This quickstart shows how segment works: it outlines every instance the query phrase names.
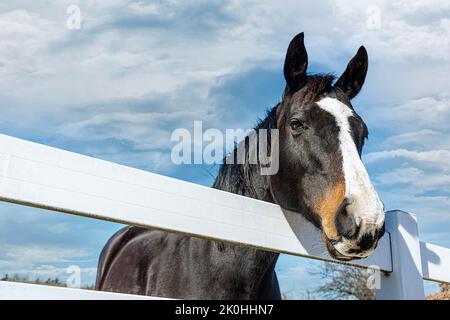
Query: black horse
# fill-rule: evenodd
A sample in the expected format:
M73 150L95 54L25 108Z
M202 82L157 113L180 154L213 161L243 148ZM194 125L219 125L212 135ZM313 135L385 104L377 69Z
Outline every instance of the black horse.
M281 101L255 129L277 129L279 138L279 169L275 175L261 175L259 164L223 164L212 187L278 204L283 208L302 214L322 231L324 242L331 256L337 259L346 260L366 257L373 251L384 232L384 215L383 206L360 159L363 145L368 133L366 125L353 108L350 100L358 94L364 82L368 65L368 58L365 48L361 47L349 63L344 73L335 83L331 75L307 75L307 54L304 44L304 35L302 33L293 38L288 48L284 68L284 74L287 84ZM100 256L96 285L98 290L187 299L280 299L280 291L274 269L279 253L270 252L219 242L129 226L120 230L108 241Z

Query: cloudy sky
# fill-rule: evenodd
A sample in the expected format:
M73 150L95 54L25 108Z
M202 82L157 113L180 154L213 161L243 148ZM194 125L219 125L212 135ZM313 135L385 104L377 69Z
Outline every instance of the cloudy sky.
M217 170L216 166L176 166L170 162L171 132L177 128L192 128L194 120L202 120L205 128L251 128L264 111L279 102L284 84L281 70L287 45L293 36L304 30L311 72L331 72L339 75L361 44L368 49L370 64L365 86L353 104L365 120L370 132L363 158L372 179L388 209L401 209L418 214L421 239L450 248L450 94L449 90L450 58L450 2L446 0L412 1L358 1L350 4L347 0L323 1L226 1L145 1L113 0L57 1L9 0L0 2L0 132L6 134L209 186ZM18 273L41 277L52 276L66 277L65 268L74 264L82 267L82 284L93 283L98 255L104 243L120 225L6 204L0 204L0 274ZM279 277L284 291L299 297L305 289L314 287L317 281L304 271L317 265L284 255L278 264ZM68 28L69 5L76 5L81 11L82 22L79 29Z

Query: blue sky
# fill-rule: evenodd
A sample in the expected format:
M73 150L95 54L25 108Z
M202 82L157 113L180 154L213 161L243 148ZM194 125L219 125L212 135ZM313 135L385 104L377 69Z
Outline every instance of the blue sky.
M206 185L211 185L217 166L174 166L170 160L170 133L177 128L192 128L194 120L203 120L205 128L250 128L265 111L279 101L284 84L282 68L286 48L291 38L303 30L312 72L331 72L339 75L361 44L368 49L370 64L365 86L353 103L368 125L370 132L363 158L372 179L387 209L401 209L416 213L419 219L421 239L450 248L450 91L450 4L447 0L358 2L350 4L347 0L302 2L298 1L267 2L253 1L140 1L118 0L52 1L13 0L0 2L0 128L2 133ZM83 269L82 283L87 284L94 280L97 257L104 243L120 225L1 203L0 208L0 274L19 272L41 277L52 276L66 277L65 268L73 263ZM318 264L283 255L278 266L281 285L294 296L301 296L305 289L314 287L317 281L304 271ZM81 10L82 22L80 30L68 30L66 7L75 3Z

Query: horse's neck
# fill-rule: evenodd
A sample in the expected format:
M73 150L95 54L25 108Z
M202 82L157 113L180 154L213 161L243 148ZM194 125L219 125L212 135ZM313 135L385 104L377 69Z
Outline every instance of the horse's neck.
M268 112L267 117L254 129L257 130L248 136L240 144L226 159L224 163L221 167L212 187L222 190L269 202L274 202L271 193L268 181L268 176L261 174L259 159L257 160L257 164L251 164L249 153L256 154L256 145L252 147L246 144L247 139L253 134L257 134L259 129L267 130L269 140L271 140L271 130L276 128L276 115L277 105ZM242 159L239 159L238 150L243 147L245 155L245 159L242 165ZM271 143L268 143L267 147L270 149Z
M259 174L258 165L238 164L233 164L231 165L223 165L214 183L213 188L241 195L252 198L269 202L273 202L268 182L267 177Z
M228 244L218 243L217 245L221 247L220 251L227 255L237 263L235 265L241 279L250 291L259 289L267 279L272 279L272 276L266 275L272 275L279 254L277 253ZM269 202L273 202L266 176L260 175L258 165L242 165L234 164L232 165L223 165L213 186L215 188L226 191Z

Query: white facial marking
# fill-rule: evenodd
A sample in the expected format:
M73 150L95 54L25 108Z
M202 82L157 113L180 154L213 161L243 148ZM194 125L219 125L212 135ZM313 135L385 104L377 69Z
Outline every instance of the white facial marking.
M339 142L343 160L343 168L345 183L345 196L349 199L350 203L347 207L347 211L355 217L357 224L361 224L361 233L373 233L384 223L384 216L383 205L378 196L371 182L368 174L360 158L354 141L351 134L351 130L348 118L354 115L353 109L336 99L327 97L320 100L317 104L324 110L328 112L334 117L339 129ZM337 244L336 248L339 252L344 253L350 248L351 244L346 238L342 242Z

